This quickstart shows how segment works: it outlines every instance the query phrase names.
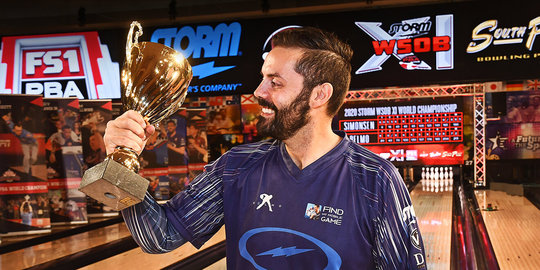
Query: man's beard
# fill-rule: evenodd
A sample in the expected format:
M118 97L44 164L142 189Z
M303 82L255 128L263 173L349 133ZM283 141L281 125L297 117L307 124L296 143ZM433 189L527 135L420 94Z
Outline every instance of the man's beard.
M288 139L294 135L309 122L310 118L308 114L310 108L309 103L310 95L310 91L305 91L305 88L291 103L284 108L279 109L272 103L263 99L257 98L258 103L262 106L272 109L275 113L273 119L268 119L262 116L258 116L257 129L258 133L264 137L269 136L279 140L284 140Z

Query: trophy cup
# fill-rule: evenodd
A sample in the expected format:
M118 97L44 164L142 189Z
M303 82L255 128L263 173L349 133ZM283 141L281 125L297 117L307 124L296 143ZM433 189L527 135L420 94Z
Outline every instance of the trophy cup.
M132 22L128 35L126 47L126 57L121 76L121 84L123 93L122 100L124 110L134 110L140 113L149 124L155 125L177 111L183 103L186 96L189 84L192 78L192 68L183 55L175 50L162 44L150 42L144 42L138 43L138 38L142 33L142 26L137 22ZM131 149L118 146L113 153L107 156L103 162L87 170L83 176L79 190L89 196L117 211L141 202L144 198L149 181L137 174L140 166L137 153ZM139 28L134 33L134 27Z

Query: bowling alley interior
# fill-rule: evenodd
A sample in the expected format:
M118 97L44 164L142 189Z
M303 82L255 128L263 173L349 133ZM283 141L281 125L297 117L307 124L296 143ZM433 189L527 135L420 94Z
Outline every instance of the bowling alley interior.
M236 0L78 1L7 1L0 12L0 269L227 269L227 239L225 225L200 248L188 243L162 255L145 253L134 240L124 220L123 209L140 203L146 194L162 205L182 194L196 177L233 147L269 139L258 133L257 122L262 109L253 93L261 81L261 67L272 47L272 36L286 29L313 26L335 34L352 48L350 86L344 102L332 120L332 129L346 134L348 139L393 164L409 194L414 208L399 214L415 216L426 255L415 256L415 264L422 269L540 269L540 84L540 1L430 0L342 0L330 1ZM107 123L129 110L152 113L151 120L156 129L139 153L121 149L108 157L104 140ZM182 62L180 79L174 82L163 63ZM159 55L148 57L153 46L160 46ZM181 90L170 90L168 84L178 84ZM159 79L154 90L145 87ZM260 207L271 198L259 198ZM193 77L185 76L188 65ZM254 269L267 269L253 262Z

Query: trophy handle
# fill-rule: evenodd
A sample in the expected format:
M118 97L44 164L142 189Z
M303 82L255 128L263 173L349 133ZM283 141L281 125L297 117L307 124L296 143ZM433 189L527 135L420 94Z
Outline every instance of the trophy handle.
M130 26L130 31L129 29L128 36L126 46L126 61L127 63L131 63L131 51L134 45L135 46L138 42L138 37L140 37L143 33L142 27L140 23L136 21L133 21ZM139 28L133 33L135 27Z

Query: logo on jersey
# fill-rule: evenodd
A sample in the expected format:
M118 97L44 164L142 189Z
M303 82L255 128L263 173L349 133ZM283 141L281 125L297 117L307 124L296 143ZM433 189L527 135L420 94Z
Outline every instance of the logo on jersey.
M414 247L420 250L421 250L420 241L420 236L417 228L414 228L410 235L411 242Z
M382 70L382 65L392 56L398 59L400 66L407 70L431 70L432 66L420 59L415 53L435 52L436 56L436 70L454 69L453 56L453 15L439 15L435 17L435 36L427 36L431 32L432 22L430 16L404 20L398 23L391 24L388 31L382 28L382 22L356 22L355 24L373 39L372 43L374 51L374 55L357 70L355 74L360 74Z
M271 195L263 193L264 194L260 194L260 197L259 195L261 201L260 202L256 208L258 210L264 206L267 206L269 211L272 212L273 212L272 207L273 205L270 200L273 198L273 195Z
M6 37L2 38L2 50L0 54L0 93L17 94L41 94L45 97L57 98L66 97L76 97L80 99L120 98L120 78L119 65L111 60L107 45L101 44L97 32L83 32L79 33L73 33L27 36Z
M323 269L340 269L342 261L338 253L332 248L323 242L316 238L304 233L289 229L276 227L263 227L246 231L239 240L239 250L242 257L247 260L257 269L266 269L256 262L255 257L272 256L272 258L284 256L289 257L313 251L316 250L311 248L298 248L294 246L284 248L280 246L266 251L251 255L247 247L247 243L250 238L255 235L275 232L292 234L307 240L315 245L323 251L327 258L327 266Z
M311 220L317 220L326 223L335 224L333 225L341 226L343 221L344 211L343 209L335 208L329 206L325 206L318 204L312 203L308 203L306 209L304 217Z
M414 209L412 205L410 205L402 209L402 220L404 223L408 221L412 222L410 223L416 223L415 216L416 218Z

